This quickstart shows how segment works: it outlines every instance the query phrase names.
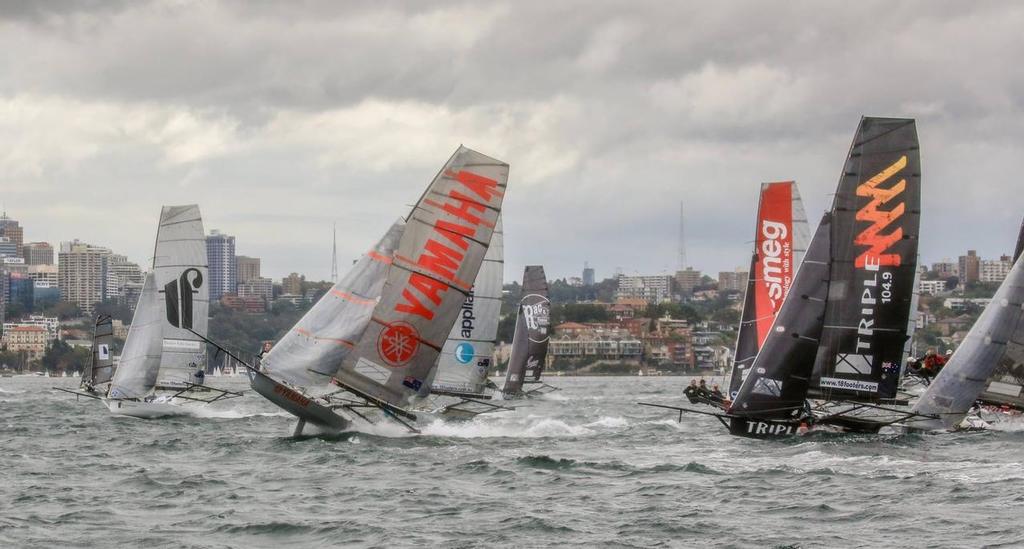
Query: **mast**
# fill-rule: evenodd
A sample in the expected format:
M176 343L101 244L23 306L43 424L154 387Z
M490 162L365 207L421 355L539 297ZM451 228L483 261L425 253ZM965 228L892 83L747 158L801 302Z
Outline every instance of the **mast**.
M462 304L459 317L452 329L441 353L434 386L454 391L466 391L472 393L481 393L485 390L495 348L502 300L504 260L502 220L499 216L486 254L470 294Z
M873 118L866 117L861 120L847 159L832 206L831 261L831 291L826 308L821 343L811 379L811 397L832 400L876 401L895 398L911 312L917 263L921 189L919 148L915 122L911 119Z
M524 382L532 377L534 381L539 381L545 364L549 337L550 309L547 280L542 266L527 266L524 270L522 297L518 308L515 329L503 393L513 395L521 393Z
M500 213L508 176L507 164L461 146L432 182L411 212L388 273L380 301L374 309L369 325L355 346L354 351L346 356L334 380L341 387L368 400L404 409L414 397L422 398L428 395L440 352L465 300L478 273Z
M375 246L359 259L349 272L327 292L317 302L272 348L261 360L261 367L264 373L295 386L307 389L320 386L325 388L368 324L375 305L380 298L395 249L405 229L405 221L399 218Z
M768 334L772 323L790 290L796 273L806 251L809 238L809 230L801 199L795 181L762 183L759 199L754 245L735 353L736 358L729 386L729 396L734 399L747 371Z

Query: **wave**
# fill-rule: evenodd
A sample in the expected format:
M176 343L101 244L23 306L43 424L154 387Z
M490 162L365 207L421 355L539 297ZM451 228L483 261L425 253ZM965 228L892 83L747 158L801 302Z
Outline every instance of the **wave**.
M549 438L586 436L594 433L594 429L581 425L573 425L559 419L547 418L529 418L525 421L487 421L482 418L478 418L467 422L448 422L441 420L437 420L422 429L422 435L461 438Z

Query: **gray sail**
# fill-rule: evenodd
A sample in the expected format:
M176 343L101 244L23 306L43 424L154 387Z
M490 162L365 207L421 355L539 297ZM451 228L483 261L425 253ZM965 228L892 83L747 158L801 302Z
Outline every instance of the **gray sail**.
M166 312L166 320L163 324L163 337L159 381L190 382L195 371L206 369L206 352L204 342L192 330L203 336L207 335L209 306L207 256L205 236L199 208L195 205L167 206L162 208L156 242L153 264L158 300Z
M1022 390L1024 383L1024 262L1019 257L1010 272L999 288L991 301L949 361L914 406L913 412L921 414L935 414L941 416L938 420L914 421L912 426L923 429L951 429L961 422L980 395L987 393L993 402L1014 402L1018 406L1023 403Z
M411 212L387 277L381 299L374 310L371 321L353 351L344 360L335 380L339 385L370 398L402 408L414 397L424 398L428 395L439 355L477 276L499 216L508 176L507 164L461 146L437 175Z
M405 220L395 222L377 244L360 259L345 276L336 283L262 359L261 368L267 375L295 386L308 388L327 385L368 324L375 305L380 297L394 252L405 228Z
M550 308L547 280L542 266L527 266L524 271L521 302L517 312L517 318L505 384L501 392L510 395L521 394L523 385L529 378L538 382L545 363L549 338Z
M161 350L163 335L163 325L166 321L162 303L158 297L154 273L149 273L146 277L121 356L120 362L114 373L109 393L110 397L116 399L143 398L151 393L155 385L160 366Z
M81 384L86 387L96 387L102 384L110 382L113 376L113 356L112 351L113 337L112 318L108 315L99 315L95 323L92 350L92 360L83 372Z
M470 294L463 303L457 320L451 331L442 351L438 364L437 376L433 384L433 388L481 394L485 389L492 364L498 329L503 287L503 236L501 218L499 217L487 251Z

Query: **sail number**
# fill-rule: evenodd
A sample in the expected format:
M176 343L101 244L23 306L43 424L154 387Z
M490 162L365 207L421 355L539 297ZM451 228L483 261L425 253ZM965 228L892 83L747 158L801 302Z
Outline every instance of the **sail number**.
M882 290L880 294L882 303L887 303L891 302L892 294L892 285L893 273L888 271L882 273L882 277L883 281L881 285Z

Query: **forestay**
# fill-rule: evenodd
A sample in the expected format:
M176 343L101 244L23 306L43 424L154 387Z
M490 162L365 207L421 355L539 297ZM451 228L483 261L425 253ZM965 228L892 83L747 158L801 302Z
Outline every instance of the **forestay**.
M113 356L112 352L113 338L112 320L110 316L100 314L95 323L92 350L92 360L83 372L81 382L83 386L94 387L110 382L113 376Z
M829 286L829 256L832 215L825 213L809 245L805 258L797 272L789 294L776 317L760 351L751 365L750 370L729 410L733 415L752 416L763 418L789 418L803 408L818 346Z
M206 350L202 339L188 329L205 337L207 333L209 300L206 240L199 208L195 205L162 207L153 262L158 301L166 312L166 320L162 325L163 337L159 377L160 381L190 382L195 371L206 367Z
M897 389L913 300L920 219L921 184L918 140L914 119L862 118L848 156L832 207L831 260L831 282L820 347L811 382L812 396L829 400L877 400L894 398Z
M160 365L163 325L166 321L163 305L158 298L154 273L149 273L146 277L121 356L120 362L114 373L109 393L110 398L119 399L139 399L148 396L155 386Z
M432 182L411 213L387 277L380 301L374 310L371 321L354 349L344 360L336 378L339 385L396 407L405 408L412 397L427 397L440 352L478 273L500 213L508 176L507 164L461 146Z
M438 365L437 376L433 384L433 388L479 394L485 390L492 363L498 328L503 288L503 235L501 217L499 216L486 254L470 293L463 303L456 321L442 350Z
M375 246L358 260L343 278L336 283L262 359L261 367L264 372L278 380L306 389L327 385L368 324L375 305L380 297L394 252L405 228L405 221L401 219L395 222Z
M810 237L808 223L796 182L791 181L762 183L759 198L754 245L735 352L736 358L729 385L730 398L735 398L748 370L767 336L774 320L790 290L798 268L803 259Z
M547 280L542 266L526 266L524 272L521 301L518 309L515 329L503 393L513 395L521 393L524 382L529 378L539 381L544 367L549 339L550 309Z

